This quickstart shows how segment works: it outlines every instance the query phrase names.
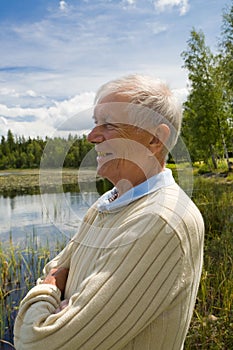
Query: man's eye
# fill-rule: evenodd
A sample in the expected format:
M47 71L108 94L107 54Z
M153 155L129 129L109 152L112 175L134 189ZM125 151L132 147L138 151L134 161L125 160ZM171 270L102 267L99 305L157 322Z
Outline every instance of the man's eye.
M104 127L108 129L108 130L112 130L115 129L115 125L110 123L104 123Z

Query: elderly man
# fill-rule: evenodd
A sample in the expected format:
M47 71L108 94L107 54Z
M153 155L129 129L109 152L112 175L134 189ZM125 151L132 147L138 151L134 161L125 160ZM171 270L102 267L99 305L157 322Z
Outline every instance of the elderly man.
M95 126L88 136L88 140L94 144L97 152L98 174L110 180L114 186L112 190L104 194L88 211L78 232L63 251L45 267L45 275L29 292L21 303L15 325L15 345L17 350L40 350L46 348L50 350L108 350L122 349L127 350L182 350L194 307L201 273L204 228L202 216L192 201L175 182L170 171L165 168L165 161L168 153L176 142L180 129L182 113L172 93L164 83L144 76L132 75L104 84L97 93L94 114Z

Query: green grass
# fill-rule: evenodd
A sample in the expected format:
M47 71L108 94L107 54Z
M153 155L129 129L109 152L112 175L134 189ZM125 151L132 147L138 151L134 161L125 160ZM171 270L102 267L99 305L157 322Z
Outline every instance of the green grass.
M202 162L196 162L193 164L194 172L195 173L199 174L203 174L212 173L216 175L225 174L228 178L228 176L232 178L233 172L233 167L231 172L229 172L227 164L227 161L224 159L221 159L217 160L217 169L214 169L213 166L212 162L210 159L207 164ZM230 157L230 162L233 163L233 159L231 158Z
M227 350L232 349L233 343L233 185L227 182L223 183L217 182L212 179L204 179L200 177L195 179L193 198L203 215L205 222L206 229L204 255L204 265L195 310L192 321L186 341L185 350L203 349L208 350Z
M233 220L233 183L227 179L219 181L214 178L204 178L200 176L194 176L193 198L203 215L206 229L204 255L204 265L194 313L185 344L185 350L228 350L232 349L233 339ZM1 334L0 338L12 341L12 333L14 320L18 307L19 301L40 275L44 264L63 248L65 242L57 243L57 248L52 250L48 243L46 247L41 247L36 244L36 233L33 232L25 247L14 246L10 238L7 246L0 246L0 264L1 268L0 281L2 287L0 293L0 318Z

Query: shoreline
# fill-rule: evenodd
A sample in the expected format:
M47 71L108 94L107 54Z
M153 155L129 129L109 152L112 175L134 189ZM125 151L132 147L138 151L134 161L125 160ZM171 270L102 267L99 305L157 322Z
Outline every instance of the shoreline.
M44 170L38 169L26 169L0 170L0 195L6 196L10 195L23 194L37 194L43 192L49 192L57 190L69 191L70 188L75 191L79 191L79 184L85 183L89 184L101 180L96 175L96 171L92 169L86 169L81 171L77 169L65 169L49 169Z
M44 170L38 169L20 169L0 170L0 196L12 196L24 194L38 194L48 192L48 193L61 191L68 192L80 192L80 186L85 189L90 190L91 186L96 183L100 184L106 181L96 175L96 169L76 169L66 168L60 169L48 169ZM208 181L213 181L222 184L232 184L233 182L232 176L228 177L219 173L196 174L194 173L194 178L199 177ZM174 171L176 169L170 169Z

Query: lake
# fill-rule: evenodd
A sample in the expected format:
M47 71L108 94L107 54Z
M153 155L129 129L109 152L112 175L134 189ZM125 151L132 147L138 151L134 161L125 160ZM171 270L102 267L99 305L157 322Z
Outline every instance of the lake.
M51 242L65 238L70 238L76 232L85 213L92 203L94 203L100 194L93 192L86 193L68 192L66 193L51 193L27 195L18 195L12 198L8 197L0 196L0 239L3 243L9 241L9 237L11 236L14 243L23 243L32 233L36 234L38 241L42 244L48 241Z

